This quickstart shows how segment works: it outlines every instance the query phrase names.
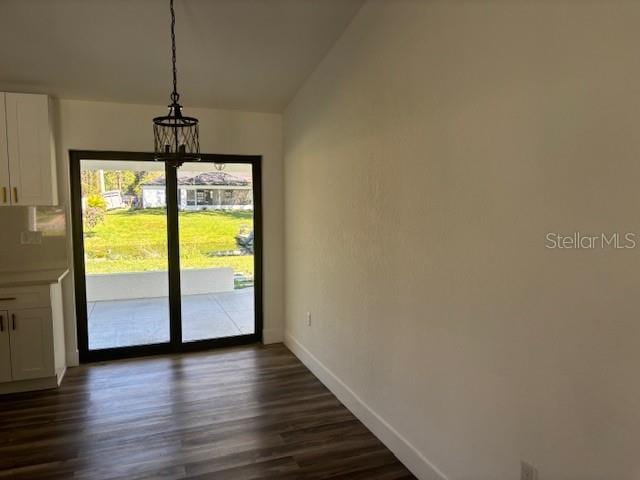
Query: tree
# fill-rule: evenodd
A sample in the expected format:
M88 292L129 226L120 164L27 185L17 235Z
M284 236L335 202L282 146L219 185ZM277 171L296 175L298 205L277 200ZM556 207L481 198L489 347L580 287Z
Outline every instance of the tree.
M110 171L105 171L104 175L105 179L105 184L106 190L117 190L125 194L133 194L133 189L136 182L136 177L135 172L128 170L114 170Z
M92 194L99 193L99 185L98 172L94 170L81 170L81 184L83 196L86 196Z
M132 193L138 196L141 196L142 189L141 188L142 184L152 181L164 176L164 172L160 171L141 171L136 173L137 180L135 185L132 189Z

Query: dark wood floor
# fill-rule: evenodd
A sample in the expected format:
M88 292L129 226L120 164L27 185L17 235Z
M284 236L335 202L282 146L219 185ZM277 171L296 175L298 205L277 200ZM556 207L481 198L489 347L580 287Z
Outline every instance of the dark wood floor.
M379 441L282 345L265 347L253 346L201 353L149 358L90 365L69 370L61 388L57 390L0 397L0 477L20 479L191 479L407 479L414 478Z

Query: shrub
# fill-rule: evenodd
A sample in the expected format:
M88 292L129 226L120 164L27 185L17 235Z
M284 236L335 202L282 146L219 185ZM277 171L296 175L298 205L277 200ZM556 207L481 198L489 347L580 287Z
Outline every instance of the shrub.
M105 215L105 208L100 208L92 207L88 206L84 213L84 226L87 231L92 231L96 226L104 221Z
M99 194L90 194L87 198L87 208L94 208L104 210L106 210L107 204L106 200Z

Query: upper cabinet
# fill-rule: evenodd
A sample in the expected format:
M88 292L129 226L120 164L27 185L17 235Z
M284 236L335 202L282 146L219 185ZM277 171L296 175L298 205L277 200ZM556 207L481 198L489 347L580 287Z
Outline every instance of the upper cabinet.
M9 93L0 93L0 205L23 205L27 206L44 205L54 205L58 204L56 173L55 148L53 140L50 99L46 95Z

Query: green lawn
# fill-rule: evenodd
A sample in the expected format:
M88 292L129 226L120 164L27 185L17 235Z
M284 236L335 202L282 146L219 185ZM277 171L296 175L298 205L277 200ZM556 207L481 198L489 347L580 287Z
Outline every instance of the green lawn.
M89 232L85 232L86 273L102 273L135 272L167 269L167 240L165 211L160 209L147 209L143 210L118 210L107 212L104 221ZM196 212L180 212L180 252L182 268L232 267L235 272L253 276L253 255L231 256L216 256L216 252L234 250L238 249L234 238L242 227L252 228L253 212L246 211L221 212L217 211L200 211Z

